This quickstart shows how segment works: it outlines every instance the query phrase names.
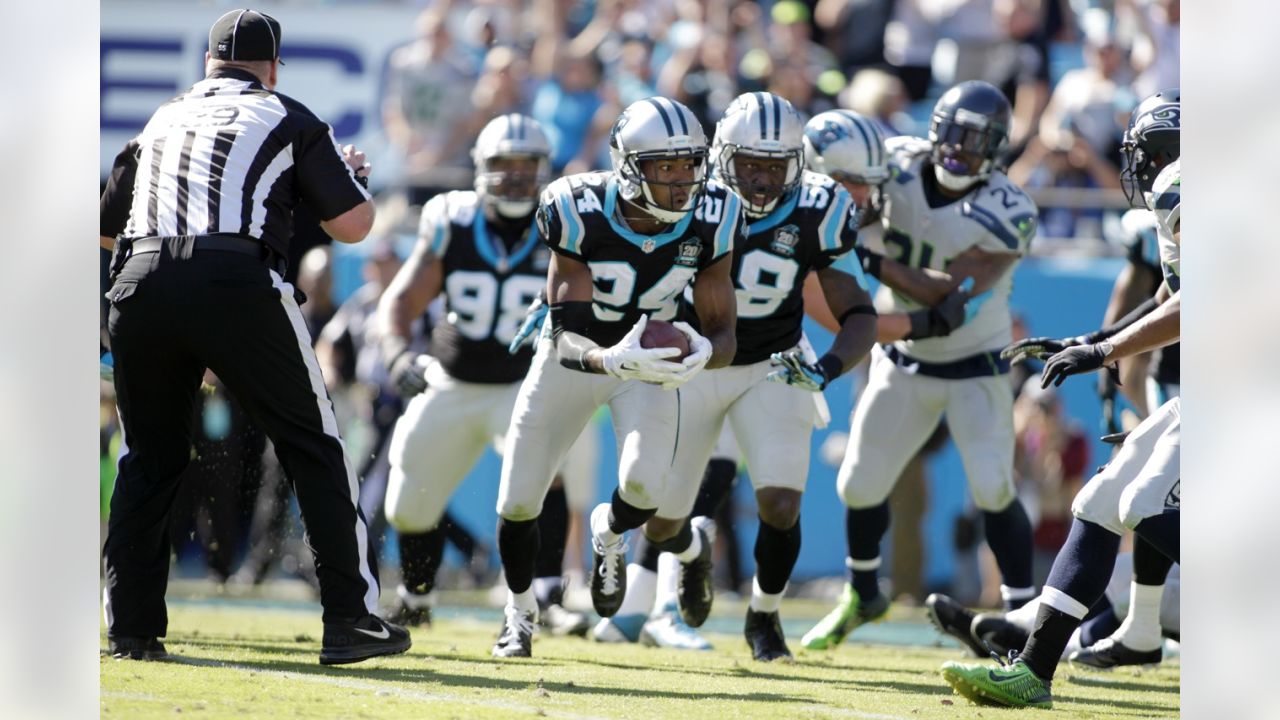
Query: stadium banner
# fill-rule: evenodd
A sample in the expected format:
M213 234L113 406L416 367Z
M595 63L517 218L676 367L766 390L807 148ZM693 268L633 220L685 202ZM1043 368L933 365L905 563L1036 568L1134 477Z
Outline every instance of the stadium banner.
M412 4L333 4L263 2L254 6L280 20L283 30L282 59L287 65L280 69L279 91L302 102L333 127L339 144L356 143L376 162L385 146L379 108L384 70L391 51L414 38L414 22L421 8ZM222 13L235 8L224 3L198 3L155 0L105 0L101 5L100 56L100 177L106 178L116 154L139 131L156 108L203 77L209 27Z

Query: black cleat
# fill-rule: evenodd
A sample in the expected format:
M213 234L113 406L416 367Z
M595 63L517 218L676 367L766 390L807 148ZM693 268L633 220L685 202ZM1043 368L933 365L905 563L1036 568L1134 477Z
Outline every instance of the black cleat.
M402 654L411 648L411 641L408 631L373 614L369 614L356 620L345 622L325 622L320 660L320 664L328 665L353 663L380 656Z
M1010 651L1022 652L1030 635L1025 629L1007 620L1002 613L979 613L974 617L970 627L970 636L985 650L989 650L1002 657L1007 657Z
M748 644L751 648L755 660L769 662L780 659L791 660L792 654L787 646L781 626L779 612L763 613L748 608L744 629L744 634Z
M391 609L386 618L389 622L405 627L430 627L432 623L432 610L430 605L422 605L415 607L407 602L401 596L395 606Z
M628 548L624 535L608 545L603 542L592 533L593 562L590 587L593 606L597 614L604 618L612 617L621 606L626 590L626 552ZM610 505L606 503L597 506L592 514L591 528L601 525L604 521L596 521L594 517L610 512Z
M1073 666L1080 665L1095 669L1110 669L1122 666L1147 665L1156 665L1162 661L1162 649L1158 648L1148 651L1140 651L1134 650L1111 638L1104 638L1091 646L1071 653L1067 660Z
M712 581L712 543L707 534L700 528L695 527L694 531L701 535L702 547L699 556L690 562L681 564L678 580L677 601L680 614L685 623L694 628L700 627L706 620L712 608L714 593Z
M151 660L159 660L167 658L167 652L163 644L156 637L108 637L108 651L111 656L116 659Z
M987 657L989 653L970 632L975 613L946 595L932 592L925 600L925 605L929 619L939 631L957 639L976 657Z
M532 636L537 619L534 612L522 611L512 606L506 606L504 613L504 619L500 635L492 649L492 655L499 658L522 657L531 657Z

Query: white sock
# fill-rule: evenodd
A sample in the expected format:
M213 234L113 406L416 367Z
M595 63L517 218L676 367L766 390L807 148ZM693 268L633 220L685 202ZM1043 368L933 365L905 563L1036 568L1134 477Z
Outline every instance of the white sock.
M616 616L642 615L648 616L653 605L657 578L656 573L633 563L626 566L627 586L622 603L617 612Z
M613 532L609 526L608 520L610 514L609 503L599 505L592 513L590 519L591 531L594 537L600 541L605 545L611 545L617 542L623 535Z
M524 612L533 612L536 618L538 611L538 607L536 598L531 588L519 593L515 593L508 589L508 606L512 606Z
M1040 604L1040 597L1037 596L1018 609L1013 610L1005 614L1005 619L1010 622L1030 632L1034 627Z
M1001 584L1000 591L1002 600L1008 607L1013 601L1024 600L1036 597L1037 594L1034 587L1016 588Z
M677 590L680 562L676 556L670 553L662 553L659 558L656 580L656 594L653 605L653 609L656 613L669 605L673 606L677 605Z
M1131 581L1130 590L1130 606L1127 615L1121 625L1110 637L1133 650L1142 651L1154 650L1162 646L1162 638L1160 620L1160 608L1165 585L1146 585Z
M431 608L435 599L435 594L434 590L430 593L424 594L414 593L408 589L405 585L401 584L397 587L397 595L404 603L408 607L414 609Z
M758 583L758 579L753 578L752 593L750 601L750 607L753 611L768 613L779 611L781 601L783 596L783 592L771 594L763 592Z
M537 599L542 602L547 602L552 593L556 590L562 587L562 582L560 577L536 577L532 582L532 589Z
M692 534L692 541L687 549L679 553L673 555L681 562L690 562L698 558L702 551L703 546L701 533L694 531Z

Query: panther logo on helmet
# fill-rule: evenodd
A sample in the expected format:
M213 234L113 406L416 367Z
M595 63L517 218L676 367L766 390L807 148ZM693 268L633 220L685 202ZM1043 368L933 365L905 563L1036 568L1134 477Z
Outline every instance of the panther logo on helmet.
M612 168L617 179L621 196L657 220L668 223L678 222L697 206L705 183L707 146L705 132L694 113L681 103L662 97L655 96L634 102L626 108L615 123L610 133L609 148ZM691 159L695 163L691 179L660 182L644 169L654 169L650 161ZM661 187L665 192L655 193Z
M546 135L537 121L523 114L511 113L494 118L481 130L471 154L476 165L475 190L482 202L493 207L502 217L517 218L526 216L535 210L539 196L551 179L550 157L551 149ZM521 163L527 168L518 168Z
M717 178L735 190L743 198L746 214L755 217L765 216L799 188L804 168L803 120L792 104L785 99L767 92L750 92L738 96L730 105L717 125L711 153ZM748 176L738 162L751 159L763 161L783 160L787 163L781 181L768 180L769 171L755 172Z

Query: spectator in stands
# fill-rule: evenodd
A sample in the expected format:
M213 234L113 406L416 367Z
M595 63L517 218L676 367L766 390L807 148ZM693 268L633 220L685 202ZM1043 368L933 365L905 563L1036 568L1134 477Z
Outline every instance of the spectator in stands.
M476 79L473 64L465 54L452 51L453 43L443 11L433 8L422 12L417 21L418 39L394 51L390 57L385 93L382 105L384 128L388 138L403 163L401 181L409 191L409 205L420 205L440 191L465 187L470 183L472 171L464 125L471 112L470 95Z
M900 78L881 69L867 68L857 72L839 97L841 107L847 108L873 120L879 125L886 138L911 133L916 129L914 123L906 111L909 100L906 88Z
M818 0L814 10L814 24L825 34L824 44L835 56L841 70L848 76L853 76L862 69L883 65L885 48L884 35L894 4L893 0Z
M892 18L886 26L884 40L884 54L890 70L902 80L912 101L919 101L926 98L932 81L932 56L938 37L936 22L925 15L922 6L929 0L894 0Z
M1160 90L1179 86L1180 40L1180 0L1147 0L1141 4L1134 0L1116 0L1116 10L1118 14L1125 11L1131 12L1137 23L1137 34L1134 47L1134 65L1139 74L1133 84L1136 97L1145 97Z

